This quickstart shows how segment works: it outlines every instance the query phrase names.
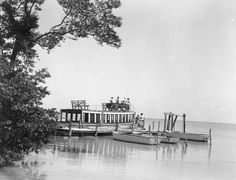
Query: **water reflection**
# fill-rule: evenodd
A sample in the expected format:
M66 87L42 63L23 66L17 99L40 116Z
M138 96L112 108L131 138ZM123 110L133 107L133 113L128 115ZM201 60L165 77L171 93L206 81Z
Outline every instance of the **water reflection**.
M47 147L48 149L52 149L54 156L65 157L74 159L76 154L79 156L93 158L100 158L105 160L108 159L118 160L125 159L129 156L130 157L140 156L141 152L149 151L151 150L155 150L157 146L152 146L135 144L117 141L113 141L111 137L74 137L70 139L63 138L61 137L57 137L56 140L52 141L51 142Z
M129 143L113 140L112 137L73 137L69 139L66 137L52 137L49 144L45 146L45 153L32 154L24 159L24 161L18 163L18 167L0 169L0 179L17 179L21 180L26 179L35 179L39 180L56 179L60 176L59 174L66 176L66 172L61 171L66 168L71 168L74 172L86 173L87 169L93 168L97 168L96 173L103 173L99 171L102 169L107 172L111 172L118 168L122 173L126 173L130 171L136 171L134 168L138 166L145 166L155 172L155 169L166 167L166 164L172 164L176 162L182 162L191 160L197 157L199 160L201 157L206 160L211 160L211 148L206 143L202 144L203 143L187 142L181 141L177 144L161 144L157 146L153 146Z
M137 144L123 142L119 141L115 141L110 137L74 137L70 139L61 137L56 137L46 148L51 149L55 156L70 158L72 159L81 157L97 158L102 159L105 161L111 159L120 161L132 158L145 159L145 155L148 153L158 161L158 157L162 157L162 161L167 160L171 160L180 159L184 160L186 158L188 149L190 149L190 153L195 152L201 152L205 151L209 160L210 160L211 156L211 146L206 143L193 142L189 141L181 141L177 144L161 144L157 146L152 146Z
M0 179L3 180L7 177L6 179L10 179L11 180L15 179L20 180L30 179L41 180L45 180L47 179L47 175L46 174L41 172L40 169L41 167L45 165L45 162L40 162L36 161L26 162L23 161L22 163L17 163L16 167L9 167L0 169Z

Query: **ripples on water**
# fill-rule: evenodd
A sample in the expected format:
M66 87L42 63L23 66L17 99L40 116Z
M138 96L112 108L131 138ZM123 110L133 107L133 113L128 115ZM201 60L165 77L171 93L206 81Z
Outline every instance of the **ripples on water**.
M137 180L152 179L236 179L236 160L234 152L236 152L235 135L236 128L229 127L226 132L222 131L222 127L217 125L211 126L213 134L213 142L212 147L206 143L187 142L187 147L184 141L180 141L177 145L162 144L157 146L152 146L115 141L110 137L73 137L69 139L65 137L51 137L50 142L45 148L45 153L33 154L25 158L23 162L19 162L17 167L13 167L0 169L0 180L22 180L29 179L44 180L77 179L96 180L113 179L126 180L135 179ZM227 133L227 138L223 136ZM202 130L205 128L199 128Z

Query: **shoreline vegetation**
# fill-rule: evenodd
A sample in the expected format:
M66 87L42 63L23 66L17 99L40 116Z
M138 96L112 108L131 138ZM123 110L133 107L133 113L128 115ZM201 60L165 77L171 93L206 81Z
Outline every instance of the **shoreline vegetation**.
M121 47L121 40L114 29L121 26L121 17L113 15L113 10L121 6L120 0L95 1L85 0L78 1L76 0L57 0L59 4L64 12L64 16L60 22L51 27L47 32L41 33L38 29L39 13L45 0L24 0L14 1L2 0L0 4L0 103L0 167L10 165L31 152L39 152L44 144L48 142L49 134L55 129L55 123L58 113L55 109L44 109L42 106L42 99L46 96L50 94L44 81L51 76L46 69L36 70L36 62L40 59L34 47L40 47L50 52L54 47L58 46L67 39L71 39L75 40L82 38L92 37L101 45L105 44L117 48Z

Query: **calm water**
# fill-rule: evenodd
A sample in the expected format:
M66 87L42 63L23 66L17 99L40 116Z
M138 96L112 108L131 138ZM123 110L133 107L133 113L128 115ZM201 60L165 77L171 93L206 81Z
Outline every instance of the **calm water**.
M190 132L208 133L210 127L211 128L213 141L211 146L206 143L187 142L187 145L182 141L176 145L170 145L162 144L158 146L152 146L135 144L115 141L110 137L74 137L70 139L63 137L51 137L50 142L45 148L45 153L33 154L25 158L23 162L19 162L18 167L0 168L0 180L29 180L33 179L40 180L60 180L68 179L104 180L108 179L115 180L128 180L133 179L138 180L151 179L159 179L163 180L174 179L210 179L214 180L219 179L236 179L236 125L208 123L187 122L187 131ZM155 121L155 130L157 127L157 120L149 120L145 125L147 126ZM178 125L180 131L182 126Z

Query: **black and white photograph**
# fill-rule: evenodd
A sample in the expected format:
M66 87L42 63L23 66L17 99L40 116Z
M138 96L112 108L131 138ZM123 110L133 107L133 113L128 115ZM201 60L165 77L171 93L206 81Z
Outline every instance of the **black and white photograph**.
M236 32L236 0L230 0L30 0L0 0L0 180L223 180L236 180Z

